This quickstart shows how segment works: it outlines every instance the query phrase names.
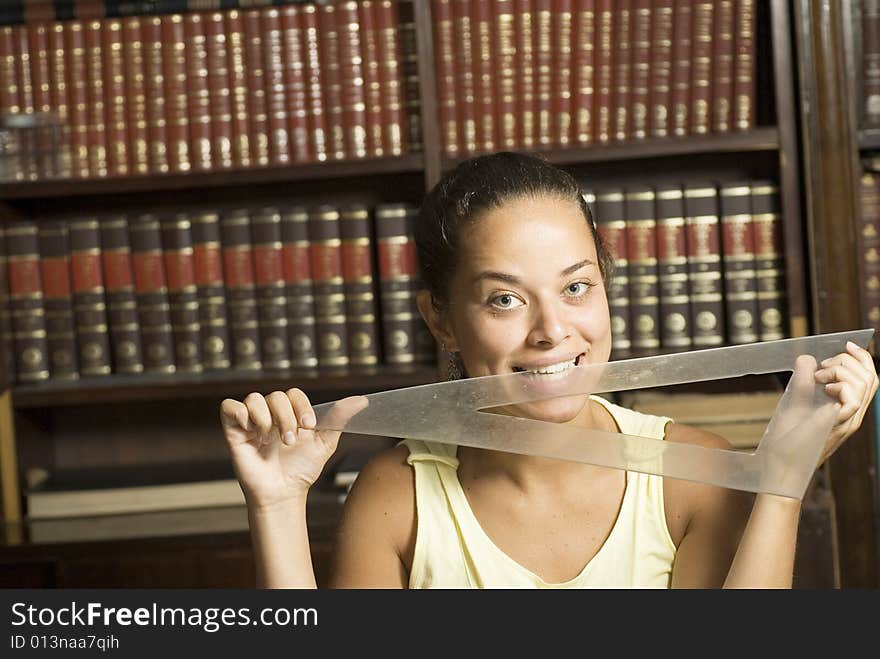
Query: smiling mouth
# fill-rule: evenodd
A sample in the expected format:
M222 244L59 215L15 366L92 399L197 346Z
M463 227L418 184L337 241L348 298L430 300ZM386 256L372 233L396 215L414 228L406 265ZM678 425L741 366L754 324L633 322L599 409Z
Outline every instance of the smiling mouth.
M565 376L570 369L574 368L580 364L585 356L582 352L572 360L564 361L534 369L526 369L522 367L514 366L513 368L514 372L526 372L536 376L547 379L558 379Z

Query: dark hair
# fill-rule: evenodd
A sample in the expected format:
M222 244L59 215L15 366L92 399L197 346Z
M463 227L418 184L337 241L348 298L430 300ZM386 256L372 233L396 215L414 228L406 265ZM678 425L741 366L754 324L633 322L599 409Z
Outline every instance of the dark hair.
M436 303L448 304L449 283L457 265L459 239L462 228L474 222L481 214L500 207L506 202L526 197L551 196L563 201L571 201L577 204L583 214L596 245L600 271L604 280L611 269L612 259L597 230L595 221L576 180L568 173L535 156L511 152L499 152L472 158L461 163L441 179L426 196L419 211L414 231L420 270L420 286L430 291Z

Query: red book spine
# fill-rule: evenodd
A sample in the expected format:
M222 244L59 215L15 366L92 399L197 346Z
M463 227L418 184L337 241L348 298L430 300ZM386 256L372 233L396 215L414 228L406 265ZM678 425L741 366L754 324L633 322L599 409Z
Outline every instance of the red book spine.
M377 364L379 360L377 312L374 290L374 269L369 208L362 204L350 204L342 208L340 215L340 223L341 251L342 255L349 357L351 366L371 366Z
M101 217L100 221L101 261L104 277L112 363L114 373L141 373L144 369L142 349L135 292L128 224L126 215Z
M79 375L77 358L75 325L72 301L72 289L70 265L70 252L67 227L63 221L42 222L39 228L39 241L40 263L44 302L48 365L51 379L78 379Z
M673 0L654 0L652 11L650 69L651 84L650 89L649 134L653 137L667 137L670 132L670 113L672 74L673 14Z
M515 0L515 7L516 53L515 57L517 114L519 118L517 138L519 146L524 149L533 149L536 142L536 98L534 16L532 0ZM592 38L588 46L592 49Z
M752 209L755 234L755 263L757 279L759 324L761 341L766 341L784 338L787 333L785 325L787 301L785 282L785 267L783 255L783 234L778 185L772 181L752 181Z
M66 88L69 94L69 116L71 155L71 167L73 176L79 178L89 178L88 96L86 91L88 86L85 41L82 21L75 20L64 22L64 43L66 54Z
M713 35L715 4L710 2L701 2L697 0L693 6L691 69L691 132L697 134L706 134L709 130L712 99L712 93L711 83L714 42Z
M201 330L201 341L204 366L206 370L224 370L230 368L228 324L219 221L219 213L211 209L192 213L191 220L194 265L198 299L199 323Z
M619 188L611 188L596 193L596 219L598 231L608 248L614 264L613 272L608 288L612 336L612 354L615 359L625 358L631 355L633 334L630 318L628 241L627 236L628 229L625 217L624 190Z
M40 266L38 227L33 220L12 221L5 227L9 293L9 311L11 319L12 343L14 354L16 380L23 382L31 382L49 379L49 366L43 288Z
M314 159L310 147L308 117L308 96L305 60L304 36L301 18L301 8L295 5L279 8L283 40L283 63L285 96L287 105L288 133L292 160L299 163L310 162ZM378 98L373 110L379 112L379 103L382 98Z
M99 223L95 218L78 218L68 222L69 239L71 258L72 287L78 348L78 360L81 374L85 376L109 375L112 369L105 290L101 254Z
M108 175L107 147L107 137L104 94L105 77L102 52L102 21L92 20L84 23L83 29L84 35L87 79L86 96L88 105L87 112L87 131L89 162L89 172L91 177L104 177Z
M166 95L165 88L164 57L170 57L170 48L168 56L163 54L162 18L156 17L143 17L141 25L144 47L144 67L148 144L150 171L154 173L165 173L170 171L169 158L169 128L167 122L167 114L170 110Z
M342 160L347 157L345 139L345 132L342 81L339 40L336 17L337 7L333 4L318 4L319 42L321 61L323 104L325 110L328 134L328 158L332 160Z
M202 15L198 13L187 13L183 21L185 76L185 93L188 116L188 145L191 170L208 171L212 169L211 134L211 115L210 94L208 88L208 74L206 38Z
M130 173L129 154L129 139L127 123L127 104L125 84L126 72L123 51L122 21L115 18L103 20L102 37L102 49L103 59L107 152L107 162L108 174L114 176L125 176Z
M15 50L15 62L17 73L20 111L31 115L34 111L35 105L31 61L31 55L27 29L26 25L14 25L13 30L13 39Z
M257 209L251 216L251 226L260 344L263 366L272 369L285 369L291 366L288 343L288 328L286 286L284 277L281 226L281 216L279 210L272 206L265 206Z
M755 89L756 85L755 26L755 13L756 9L754 0L737 0L735 14L734 51L735 49L733 92L734 101L733 118L735 129L739 131L749 131L755 126ZM880 37L879 35L874 64L878 77L877 96L880 97ZM876 110L876 126L880 126L880 98L875 100ZM880 14L876 18L880 23ZM870 94L865 99L869 102ZM868 25L865 20L862 25Z
M19 88L18 71L16 65L14 31L12 25L2 25L0 29L0 77L4 82L0 87L0 112L16 114L22 111L19 99Z
M211 158L214 169L230 169L233 165L233 153L232 142L233 130L232 103L230 89L230 73L228 68L227 35L225 31L223 12L211 12L203 15L203 23L206 37L209 104L210 112Z
M572 119L572 85L573 79L572 70L573 62L572 41L573 19L573 0L553 0L552 24L553 38L551 43L553 51L552 78L552 98L553 110L551 119L553 142L556 146L567 147L571 141Z
M375 208L374 218L377 247L383 361L388 364L411 364L415 362L415 330L416 316L413 311L413 301L416 289L415 283L417 263L415 245L408 227L409 207L405 204L381 204Z
M202 353L201 331L193 244L190 219L187 212L177 212L160 220L163 260L166 276L170 317L176 366L179 372L200 372L204 369Z
M572 57L574 78L573 89L573 141L577 144L583 146L591 144L594 139L594 119L593 115L595 74L594 60L596 33L596 13L594 0L575 0L574 9L574 36Z
M286 102L283 53L284 45L280 15L275 7L266 7L259 12L260 16L261 38L263 53L265 100L268 131L270 160L273 165L288 165L291 160L287 107Z
M649 128L649 117L651 52L652 0L634 0L632 22L632 39L631 48L632 52L631 89L631 131L633 139L640 140L647 137Z
M596 0L597 34L595 55L594 120L596 141L602 144L610 143L613 134L612 95L614 80L613 60L614 44L614 5L612 0Z
M374 20L378 33L379 75L384 102L382 107L383 119L383 149L387 155L400 155L409 147L414 148L421 145L420 96L418 82L418 54L415 41L415 26L413 21L404 22L401 13L404 9L399 4L390 0L377 0L374 6ZM411 13L411 5L405 5Z
M692 344L690 321L691 315L687 268L686 222L684 216L683 191L679 185L668 184L659 186L655 189L657 210L658 234L657 246L658 252L660 320L661 344L664 349L688 349Z
M346 157L355 158L364 158L367 154L366 130L367 131L363 67L361 56L362 29L359 22L357 1L347 0L336 5L336 17L339 48L340 72L342 89L343 122L345 130Z
M314 4L307 4L302 6L302 15L304 34L306 72L308 96L308 120L310 145L314 160L321 162L326 161L328 157L328 118L325 112L322 73L322 61L318 28L318 20L317 9Z
M861 260L863 283L860 290L861 314L865 327L880 328L880 184L877 174L870 172L863 172L860 183L860 193L862 225L858 242Z
M260 370L262 366L259 337L258 317L255 288L255 278L250 229L250 218L248 209L240 208L225 210L221 213L220 224L229 326L232 368L239 370Z
M640 186L627 189L625 193L625 208L627 228L627 250L629 261L630 312L632 329L632 345L635 350L646 351L655 351L660 347L659 284L657 252L657 223L655 209L655 192L651 188Z
M241 13L242 21L242 35L244 39L244 71L248 93L248 118L250 122L250 144L252 161L255 167L266 167L269 163L269 110L266 98L266 64L263 60L263 36L259 10L253 9Z
M322 205L311 209L309 216L309 233L311 244L312 276L315 288L315 307L316 329L318 340L318 361L321 368L329 367L333 368L349 366L349 362L346 314L340 230L340 213L334 206Z
M361 56L363 65L366 123L366 147L367 155L371 157L380 157L384 155L384 149L382 136L383 128L383 104L382 83L380 73L379 34L375 21L374 0L362 0L357 3L358 18L361 28Z
M49 55L48 26L44 23L33 23L26 26L30 63L31 79L33 90L34 111L38 113L47 113L51 111L52 105L50 86L51 82L49 68L50 64Z
M250 140L251 131L249 113L249 99L246 66L244 28L241 13L237 10L229 10L224 15L224 24L228 61L227 65L229 77L228 86L230 92L232 159L236 167L247 168L253 166L252 147Z
M690 184L684 190L687 232L688 276L692 318L693 343L694 347L717 346L724 342L724 303L723 298L720 227L717 190L712 184Z
M630 105L632 93L632 0L616 0L614 14L613 88L612 103L614 114L613 124L614 140L619 141L625 141L631 138L631 109Z
M511 150L517 147L517 116L516 91L516 52L514 10L513 0L494 0L493 58L496 74L496 87L497 111L496 120L498 135L498 148Z
M129 140L129 152L132 174L144 175L150 172L148 122L144 52L144 33L141 28L142 20L139 16L125 17L122 23L123 38L124 86L127 99L127 113L126 117Z
M534 0L533 10L534 30L536 109L536 144L541 147L549 147L553 142L552 125L553 103L553 39L552 0Z
M672 65L671 94L670 100L672 113L671 128L672 134L676 136L684 136L690 133L691 99L692 39L692 0L675 0L673 16Z
M67 84L67 66L65 54L66 50L64 39L64 24L60 22L54 22L49 26L48 35L48 42L50 65L50 83L51 105L61 125L67 125L69 121L69 104ZM0 67L3 67L3 57L0 53ZM0 32L0 43L2 43L2 32ZM4 91L0 88L0 99Z
M281 215L283 268L287 300L288 337L291 359L291 365L295 368L313 368L318 365L317 344L315 322L315 303L308 229L308 213L307 208L295 205L282 207Z
M436 50L435 59L437 87L437 98L441 140L443 153L449 157L456 157L460 150L458 111L457 110L455 45L453 27L452 0L434 0L432 10L434 22L434 41Z
M191 170L191 160L189 142L188 86L187 79L186 34L183 17L179 14L161 16L163 77L164 83L168 162L170 171L177 172L185 172Z
M734 72L734 33L735 29L734 0L717 0L716 5L713 39L714 48L712 70L712 106L711 127L714 132L728 132L732 129L734 98L733 88Z
M751 209L751 191L749 183L723 183L720 188L721 223L722 231L722 260L727 342L734 344L750 343L758 340L758 322L754 231Z

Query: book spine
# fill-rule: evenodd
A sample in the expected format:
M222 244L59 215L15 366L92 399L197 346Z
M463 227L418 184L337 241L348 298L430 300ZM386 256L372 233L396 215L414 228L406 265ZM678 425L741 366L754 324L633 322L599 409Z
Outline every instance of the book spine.
M169 170L173 172L188 172L192 167L189 141L190 127L188 108L188 90L186 44L186 29L181 13L161 16L163 78L165 99L165 111Z
M516 95L516 53L514 7L514 0L494 0L493 58L496 75L496 84L497 112L496 121L498 129L498 147L505 150L511 150L517 148L517 112ZM566 69L569 78L564 82L566 86L565 92L570 95L570 64ZM565 27L559 30L570 35L570 24L571 18L570 11ZM561 89L562 79L557 79ZM570 38L567 46L570 52ZM569 3L571 0L562 0Z
M733 84L734 78L734 33L735 29L734 0L716 0L713 38L712 87L711 127L713 132L722 133L732 130L733 120L734 94Z
M0 73L4 82L0 87L0 112L12 114L17 114L21 112L21 108L18 95L19 91L18 71L16 65L14 30L12 25L2 25L0 29Z
M129 234L135 290L143 353L144 372L173 374L176 369L167 285L162 252L160 218L152 213L144 213L129 219Z
M224 13L224 27L226 43L228 73L229 77L228 86L230 94L231 114L231 138L232 160L235 167L246 168L253 166L252 149L250 141L251 131L249 113L249 98L246 65L244 29L241 13L235 9Z
M259 338L259 333L249 211L245 208L224 210L221 214L220 219L221 240L223 255L223 268L225 279L231 361L234 369L247 371L260 370L262 366Z
M686 224L684 213L683 191L679 185L660 185L655 189L657 214L660 323L661 344L663 348L682 349L690 348L692 344L690 321L691 316L687 264Z
M89 163L89 173L91 177L106 177L108 173L107 146L107 128L104 86L105 86L105 70L103 62L102 34L104 30L101 20L90 20L83 23L87 81L86 92L87 104L87 132Z
M288 116L285 86L284 42L279 11L273 7L266 7L260 12L261 37L263 53L266 109L269 143L270 162L274 165L285 165L291 163L291 152L288 128Z
M173 213L160 219L160 227L163 261L166 275L170 320L176 367L178 372L200 372L204 370L198 302L193 243L189 215L186 211Z
M863 172L860 181L860 194L862 225L859 236L859 249L862 268L862 283L860 291L861 315L866 327L880 328L880 181L874 172Z
M6 227L0 224L0 388L6 390L16 378L16 367L13 346L13 337L10 293L9 270L9 258L7 252L7 246Z
M259 10L248 10L241 13L244 44L246 87L248 91L248 116L250 124L250 133L249 140L252 166L262 167L270 164L270 134L266 93L264 50L262 39L262 28Z
M13 102L18 114L34 115L34 100L31 64L31 49L25 25L18 24L10 27L11 41L11 53L10 58L17 95ZM41 176L38 165L36 135L34 130L18 131L16 153L9 159L7 168L12 171L16 180L38 180Z
M50 65L49 69L50 75L50 89L52 109L56 114L59 122L63 125L69 125L69 101L67 81L67 65L66 48L64 39L65 27L60 21L50 24L48 31L48 42ZM0 56L0 67L4 67L2 54ZM0 43L2 43L2 33L0 33ZM4 92L0 91L0 96Z
M328 137L328 158L332 160L344 160L347 156L346 149L341 64L340 60L339 35L336 16L337 8L335 4L318 4L318 17L319 33L318 38L321 57L321 65L323 104L326 114Z
M305 207L293 205L281 207L281 222L283 265L287 303L288 339L292 368L314 368L318 366L318 362L315 317L315 303L308 229L308 213Z
M138 316L127 215L112 215L99 218L102 269L104 274L112 369L114 373L140 373L144 371L143 354Z
M614 83L613 55L614 41L614 5L612 0L596 0L596 33L595 66L594 111L595 135L596 141L604 145L611 141L613 124L612 107L612 87Z
M307 79L305 69L305 61L304 38L300 7L293 5L281 7L280 13L283 47L283 80L288 122L287 127L291 158L293 162L304 163L313 160L309 140ZM379 112L378 102L382 101L380 95L376 100L378 105L367 107L373 112Z
M445 34L443 38L450 39L452 43L443 47L451 50L450 58L453 62L447 66L451 68L452 82L444 82L444 93L449 94L448 99L455 111L455 129L457 133L457 149L463 153L473 153L477 151L477 136L474 56L472 22L472 0L452 0L452 35Z
M374 210L374 219L378 258L379 290L379 303L381 315L381 330L383 362L392 365L413 364L415 360L415 348L413 302L415 291L416 264L415 245L407 228L408 208L405 204L380 204Z
M630 106L632 91L632 32L633 26L632 13L632 0L616 0L614 13L613 90L612 101L613 113L613 128L614 140L619 142L628 140L631 136L631 110Z
M654 0L652 8L650 70L650 89L649 134L653 137L667 137L670 132L670 110L673 60L673 0Z
M380 74L379 35L374 19L375 13L373 0L363 0L357 3L358 19L361 29L361 56L363 67L366 122L366 152L369 157L382 157L384 153L382 134L383 118L383 98Z
M102 33L102 45L105 113L108 175L115 176L126 176L130 173L127 98L125 83L126 71L123 50L122 20L115 18L103 20Z
M312 278L314 282L316 330L318 342L318 361L320 367L345 367L349 365L347 329L340 231L340 213L334 206L322 205L310 210L308 224L311 249Z
M684 190L687 234L689 296L691 301L693 343L695 347L717 346L723 344L725 323L723 304L720 241L720 224L717 189L712 185L691 184Z
M190 214L194 266L197 291L199 322L201 333L201 349L205 370L227 370L230 366L230 351L222 252L218 212L213 210L201 210Z
M404 2L393 5L399 8L397 29L391 29L383 32L387 37L380 43L387 43L392 37L399 40L399 48L394 50L399 65L394 71L398 81L396 95L398 103L403 102L403 112L405 121L401 121L401 132L403 144L400 150L421 151L423 147L422 136L421 97L419 81L419 60L415 25L412 4ZM382 56L383 66L392 61L386 53L392 51L383 46ZM386 85L389 99L396 98L391 87ZM380 7L393 4L387 0L380 0Z
M352 366L371 366L379 363L377 309L374 289L375 285L370 213L365 204L349 204L340 209L340 232L348 344L349 361Z
M575 0L574 9L573 73L574 77L573 87L574 91L573 102L573 142L583 147L592 144L594 137L594 119L593 114L595 74L594 60L596 33L596 13L594 0Z
M629 292L632 333L632 346L635 351L656 351L660 346L659 295L659 284L657 254L657 222L655 208L655 193L652 188L641 186L627 189L624 195L627 249L629 264Z
M269 369L285 369L291 366L288 343L288 327L286 289L286 283L284 277L281 226L281 214L275 206L261 206L251 214L251 230L255 276L255 291L257 303L259 337L263 367Z
M71 170L74 177L81 178L89 178L88 98L86 90L88 85L85 40L82 21L69 21L64 24L64 44L66 55L66 88L69 94L69 116L71 155Z
M552 125L553 103L553 37L552 0L534 0L533 11L534 30L535 78L536 146L547 148L553 143ZM478 88L477 95L482 92Z
M715 46L713 29L715 10L715 3L696 0L693 6L691 48L691 93L690 132L694 134L704 134L709 132L711 120L712 90L713 50Z
M358 15L358 3L353 0L338 3L336 14L342 88L343 121L345 128L346 155L351 158L364 158L367 154L367 122L363 62L361 55L361 45L363 38L363 32Z
M136 16L124 18L122 24L122 51L124 71L124 89L127 97L126 114L125 118L129 141L129 154L131 173L137 175L145 175L150 172L149 147L145 62L144 32L141 27L142 19Z
M101 255L99 221L93 217L71 219L68 223L74 311L78 348L78 359L81 376L98 376L110 374L112 367L109 338L107 311Z
M191 170L196 171L208 171L212 170L211 131L211 116L212 112L210 94L208 86L208 55L204 24L202 15L198 13L189 13L184 16L183 27L185 46L185 82L188 117L188 145Z
M755 14L756 8L754 0L736 0L734 35L734 71L733 90L734 106L732 110L735 130L748 131L754 128L755 122L756 70L755 35ZM875 63L878 81L876 107L877 123L880 127L880 36L878 36L877 59Z
M624 189L612 188L596 192L596 217L597 229L609 251L614 263L613 272L608 285L608 295L611 317L612 351L616 359L629 357L632 349L632 338L633 334L630 320L629 265L627 233L628 229L625 213Z
M458 101L457 90L453 11L453 0L434 0L432 8L434 27L435 59L438 114L442 151L448 157L456 157L460 152L462 141L459 137Z
M755 246L751 207L751 188L749 183L724 183L719 188L722 232L722 258L727 342L734 344L750 343L758 340L758 317L755 260Z
M785 338L787 331L783 323L786 316L786 299L782 225L779 202L778 185L771 181L757 180L752 182L752 209L755 234L755 264L757 280L760 340L765 341Z
M42 116L52 112L52 104L48 30L46 23L33 23L26 26L33 90L34 112ZM50 130L40 127L35 137L36 147L35 161L37 178L54 178L58 176L60 164L59 142Z
M493 60L493 43L494 39L492 2L473 2L471 6L472 16L471 22L473 33L472 37L475 93L476 132L478 151L489 152L495 150L498 144L499 130L496 120L497 113L495 95L495 64Z
M207 58L206 62L210 123L210 150L213 169L229 169L233 167L233 113L230 86L229 56L227 50L227 35L225 31L224 16L222 12L211 12L203 14L203 22L206 40Z
M552 100L554 108L552 115L552 131L554 146L567 147L571 141L572 119L572 52L573 6L572 0L553 0L552 13L553 47L552 84Z
M20 112L27 114L32 114L35 108L35 104L31 62L31 55L27 27L21 24L13 27L13 38L15 50L15 62L17 70Z
M302 6L302 13L308 98L308 114L310 146L314 160L321 162L328 160L328 118L325 112L324 105L322 70L322 61L318 28L318 18L316 4L307 4Z
M630 101L631 111L631 130L632 138L638 140L646 138L649 133L649 115L651 78L650 74L652 42L652 0L635 0L632 9L632 37L631 46L632 64L631 97Z
M692 47L692 25L693 19L692 0L675 0L673 15L672 57L670 109L672 113L671 122L671 134L675 136L687 136L690 130L691 101Z
M148 143L150 172L161 174L170 172L169 153L170 136L166 113L170 111L170 104L166 96L164 58L171 58L170 49L167 55L163 55L163 38L162 17L143 18L141 25L144 48L144 70Z
M532 0L515 0L514 12L515 22L515 48L516 96L518 123L517 137L518 147L525 149L533 149L536 142L536 97L534 15ZM584 36L584 42L578 41L579 47L588 47L592 49L592 36ZM462 43L460 37L457 43Z
M9 309L16 381L31 382L46 380L50 375L43 288L40 266L39 240L37 224L32 220L17 220L5 225L9 292Z

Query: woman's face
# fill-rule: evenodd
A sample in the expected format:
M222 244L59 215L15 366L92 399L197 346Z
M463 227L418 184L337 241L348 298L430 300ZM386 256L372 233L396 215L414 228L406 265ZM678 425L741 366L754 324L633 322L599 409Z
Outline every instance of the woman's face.
M452 280L447 326L453 337L451 349L460 351L467 374L471 377L532 371L536 390L551 394L564 386L565 369L575 365L607 362L611 348L609 307L598 263L596 246L584 216L576 203L543 196L519 198L481 216L461 233L459 265ZM588 398L580 395L521 404L505 412L561 423L571 421L583 410Z

